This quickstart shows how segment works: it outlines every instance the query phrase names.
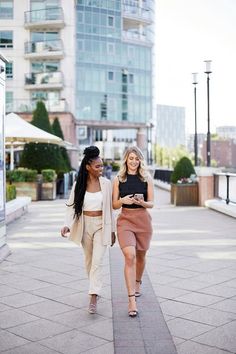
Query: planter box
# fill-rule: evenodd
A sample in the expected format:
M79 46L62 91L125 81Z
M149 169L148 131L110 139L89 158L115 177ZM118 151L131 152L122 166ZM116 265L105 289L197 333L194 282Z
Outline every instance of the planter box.
M43 182L41 186L41 200L52 200L56 199L56 181L52 182Z
M19 197L31 197L32 202L33 201L37 201L39 196L39 186L37 182L14 182L14 184L16 188L16 196Z
M171 184L171 204L173 204L177 206L197 206L199 205L198 200L198 186L197 182L192 184Z

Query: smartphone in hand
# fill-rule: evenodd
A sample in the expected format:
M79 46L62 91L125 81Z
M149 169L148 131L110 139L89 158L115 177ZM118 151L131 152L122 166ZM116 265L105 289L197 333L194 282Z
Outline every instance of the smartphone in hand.
M134 194L134 198L137 200L144 200L144 195L139 193L135 193L137 194Z

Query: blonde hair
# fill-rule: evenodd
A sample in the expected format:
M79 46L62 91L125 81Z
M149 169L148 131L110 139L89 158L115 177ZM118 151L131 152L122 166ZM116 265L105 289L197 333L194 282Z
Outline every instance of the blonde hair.
M146 163L142 152L138 147L134 146L127 148L124 153L123 158L121 162L121 165L120 170L118 174L118 178L120 182L125 182L127 179L127 171L128 173L127 166L127 160L130 154L130 153L134 153L139 159L140 161L139 166L137 172L137 174L141 180L146 182L148 178L149 175Z

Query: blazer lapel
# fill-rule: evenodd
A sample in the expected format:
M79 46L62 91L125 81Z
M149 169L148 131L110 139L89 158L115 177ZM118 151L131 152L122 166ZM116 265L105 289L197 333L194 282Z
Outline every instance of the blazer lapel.
M107 196L106 189L106 185L105 181L103 177L100 177L99 179L101 190L103 197L103 204L102 211L103 211L102 215L103 225L106 221L106 219L107 209L106 211L107 205L107 199L106 201Z

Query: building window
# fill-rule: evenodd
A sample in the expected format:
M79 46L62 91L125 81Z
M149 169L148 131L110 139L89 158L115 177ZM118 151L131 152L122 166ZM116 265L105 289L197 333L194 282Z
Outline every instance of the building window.
M80 23L84 23L84 13L79 11L78 14L78 22Z
M0 31L0 48L13 48L13 31Z
M84 51L84 40L78 40L78 50L81 51L79 52Z
M134 83L134 75L133 74L129 74L129 83L132 84Z
M59 61L36 61L31 63L31 69L33 73L50 72L54 72L59 71Z
M6 103L6 112L8 113L13 111L13 92L11 91L6 91L6 97L5 95Z
M31 40L32 42L36 42L51 41L60 39L59 32L44 32L38 31L36 32L31 32Z
M31 11L46 9L51 8L57 8L59 5L59 1L57 0L31 0L30 3L31 7Z
M108 54L114 55L115 53L115 44L113 43L107 43L107 50Z
M114 16L108 16L108 26L110 27L114 27Z
M108 79L109 81L113 81L114 79L114 72L110 71L108 73Z
M123 112L122 115L122 121L127 121L128 119L128 113L127 112Z
M0 19L13 19L13 0L0 0Z
M12 79L13 77L13 63L11 62L7 63L6 64L6 78L8 79Z
M60 92L58 91L33 91L31 94L31 99L34 101L45 100L43 101L58 102L60 99Z

